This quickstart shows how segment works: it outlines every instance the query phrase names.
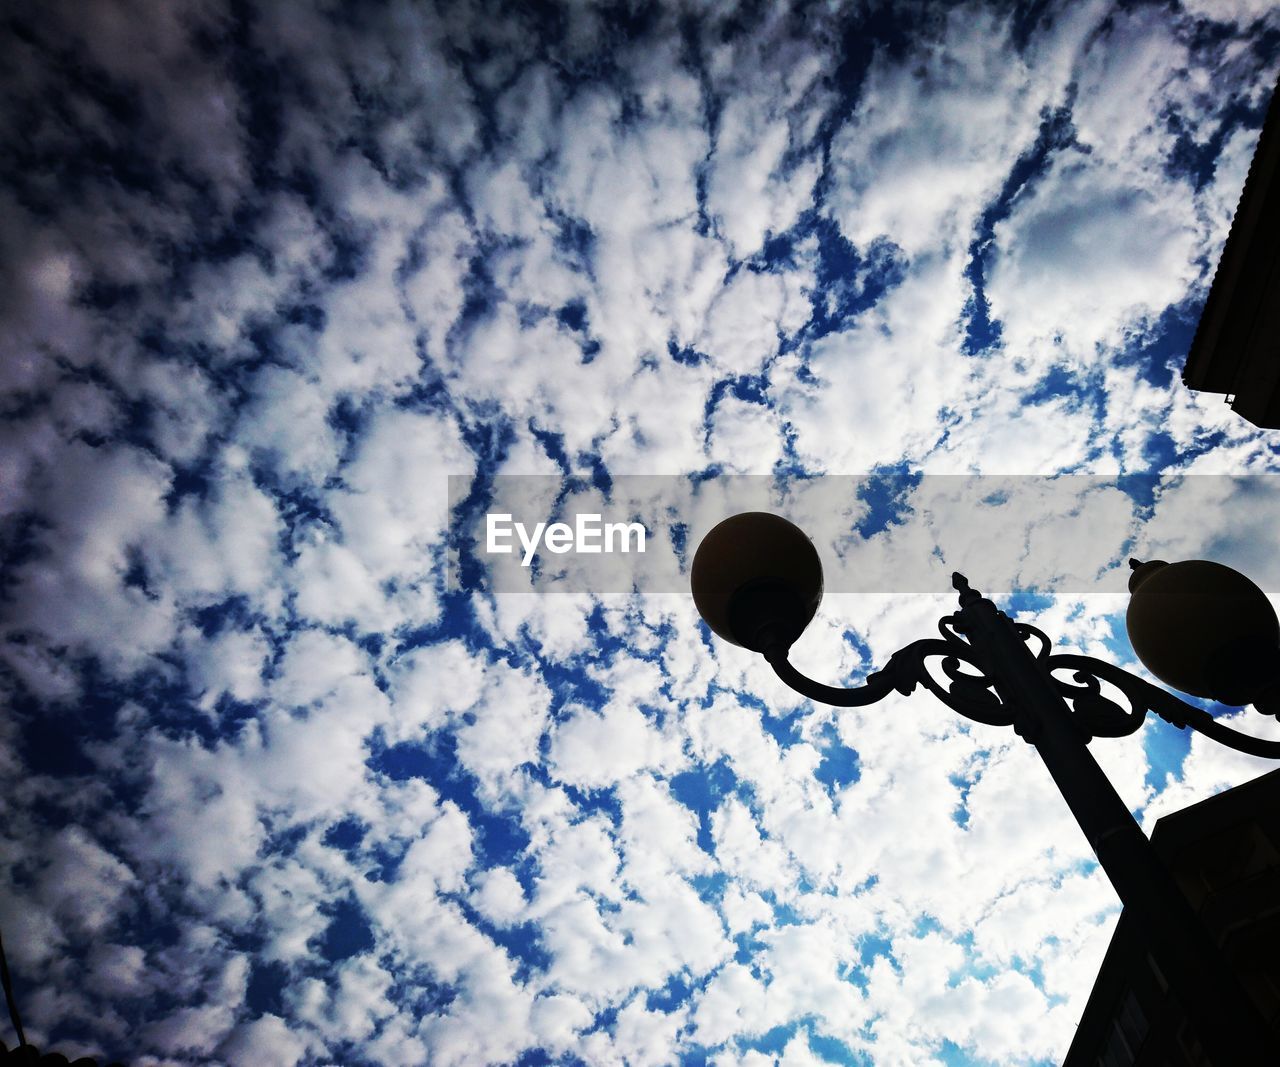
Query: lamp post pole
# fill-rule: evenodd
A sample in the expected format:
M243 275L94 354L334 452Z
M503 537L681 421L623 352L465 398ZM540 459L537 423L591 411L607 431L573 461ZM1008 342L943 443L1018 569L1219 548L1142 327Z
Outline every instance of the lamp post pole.
M1277 1042L1236 975L1088 749L1094 737L1122 737L1138 731L1150 711L1179 728L1190 727L1235 750L1280 760L1280 742L1249 736L1214 720L1210 714L1116 665L1082 655L1052 652L1050 639L1034 626L1015 622L955 573L960 610L938 621L941 637L916 640L892 655L887 665L853 688L830 687L807 677L789 663L788 650L815 614L822 594L822 568L812 543L784 518L763 513L745 513L722 522L704 538L693 561L691 583L697 608L712 630L727 640L764 655L782 682L811 699L841 707L867 707L896 691L906 696L922 685L953 710L979 723L1010 727L1036 749L1121 900L1214 1067L1246 1067L1280 1064ZM1204 664L1221 663L1224 650L1234 663L1277 645L1280 630L1265 595L1240 574L1215 564L1198 561L1166 566L1164 600L1145 599L1138 616L1154 614L1161 623L1188 614L1216 629L1208 643L1224 648L1196 649L1178 632L1175 655L1163 659L1156 674L1177 673L1188 692L1212 684ZM1263 713L1273 714L1275 681L1259 677L1249 683ZM1102 694L1103 681L1117 688L1129 702L1127 709ZM1207 574L1227 596L1208 596ZM940 681L926 665L936 661L947 681ZM1072 682L1055 676L1054 671L1071 671ZM1267 651L1268 664L1280 653Z
M1087 743L1044 663L1032 653L1010 619L993 604L963 583L955 629L965 637L1002 702L1015 711L1014 728L1039 754L1121 900L1140 930L1215 1065L1239 1065L1280 1062L1280 1056L1263 1058L1273 1040L1238 979L1158 857L1154 848L1087 748Z

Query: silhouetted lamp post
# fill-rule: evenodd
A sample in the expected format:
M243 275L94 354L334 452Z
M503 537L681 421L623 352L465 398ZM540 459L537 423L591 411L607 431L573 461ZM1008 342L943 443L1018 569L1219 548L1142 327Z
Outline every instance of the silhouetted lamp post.
M940 637L917 640L892 655L885 667L854 688L831 687L808 678L788 662L789 649L815 615L823 590L822 568L815 547L801 530L779 516L753 511L726 519L707 534L695 554L690 578L696 606L709 627L723 639L764 655L779 678L794 690L817 701L843 707L869 706L895 691L907 696L920 684L950 708L977 722L1009 727L1036 748L1128 912L1144 932L1153 957L1186 1012L1215 1067L1280 1063L1275 1041L1229 965L1154 852L1149 841L1087 749L1093 737L1122 737L1138 730L1149 710L1182 729L1189 726L1238 751L1280 760L1280 743L1244 735L1214 720L1210 714L1115 665L1091 657L1053 652L1049 638L1036 627L1013 621L955 573L960 610L939 620ZM1267 598L1256 585L1232 569L1206 561L1132 563L1127 624L1136 654L1156 677L1188 693L1275 712L1280 660L1280 626ZM1115 686L1128 701L1128 709L1102 695L1101 682ZM935 660L945 681L935 678L926 665Z

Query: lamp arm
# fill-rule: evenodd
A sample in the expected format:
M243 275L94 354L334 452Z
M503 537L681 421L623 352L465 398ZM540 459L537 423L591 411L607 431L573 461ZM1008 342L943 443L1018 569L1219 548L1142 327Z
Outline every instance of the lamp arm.
M1214 719L1210 713L1189 703L1119 666L1087 656L1071 654L1057 654L1047 657L1046 663L1050 671L1057 669L1073 670L1076 686L1054 677L1055 684L1072 706L1075 721L1090 736L1119 736L1136 731L1148 711L1154 712L1165 721L1181 729L1189 727L1234 750L1263 758L1280 759L1280 741L1263 739L1242 733ZM1127 712L1100 694L1099 679L1109 682L1121 691L1131 704Z
M1271 759L1280 759L1280 741L1263 739L1244 734L1215 720L1209 713L1177 701L1189 710L1187 725L1229 748L1251 755ZM1157 713L1168 721L1174 721L1157 708Z
M828 686L806 676L790 663L785 649L766 652L766 657L778 678L791 689L817 702L839 707L856 707L867 706L878 702L899 687L892 670L888 668L868 675L864 685L850 688Z
M953 710L975 721L990 725L1005 726L1014 724L1014 714L999 698L966 644L944 628L945 639L922 639L911 643L894 653L885 668L868 675L863 686L848 688L831 687L811 679L790 664L785 649L777 648L764 653L775 673L789 687L815 701L839 707L860 707L876 703L894 691L909 696L919 684ZM937 661L946 680L942 683L931 674L926 664L929 660ZM961 670L961 663L978 672L971 674Z

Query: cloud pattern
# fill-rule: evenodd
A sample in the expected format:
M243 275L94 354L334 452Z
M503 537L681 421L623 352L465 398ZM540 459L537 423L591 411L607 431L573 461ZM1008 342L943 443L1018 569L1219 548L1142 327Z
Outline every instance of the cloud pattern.
M712 642L684 596L490 596L447 589L448 474L471 477L480 506L495 474L668 474L1273 472L1275 440L1174 381L1241 188L1275 72L1280 15L1268 0L1206 4L529 4L51 0L5 13L0 316L0 537L2 545L0 916L32 1040L140 1064L941 1064L1057 1062L1070 1040L1118 908L1033 752L1002 732L960 721L925 695L846 715L803 702L740 650ZM1145 821L1261 772L1263 764L1149 724L1135 740L1094 746L1125 799ZM944 596L834 598L796 652L802 669L855 679L950 609ZM1070 647L1131 662L1114 600L1020 595L1011 602ZM1208 517L1192 513L1172 527L1188 545L1213 536Z

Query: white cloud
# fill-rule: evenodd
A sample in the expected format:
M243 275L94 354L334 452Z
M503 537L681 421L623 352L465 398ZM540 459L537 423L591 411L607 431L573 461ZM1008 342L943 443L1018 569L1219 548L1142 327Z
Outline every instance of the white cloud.
M832 141L835 182L828 203L843 233L860 248L886 236L910 255L967 246L979 212L999 192L1016 158L1035 141L1041 108L1057 106L1067 88L1059 71L1050 66L1044 83L1034 77L1022 56L991 44L1008 36L1007 20L972 4L943 16L935 38L925 40L908 62L875 62L854 115ZM1065 36L1081 32L1068 23Z
M904 282L849 330L828 335L813 343L808 354L807 379L795 359L779 360L771 374L780 409L796 430L796 448L808 468L836 473L865 473L880 464L920 461L941 437L940 417L944 409L960 406L967 394L971 368L959 352L958 320L967 295L957 260L932 258L918 262Z
M639 771L671 762L675 754L660 734L649 726L641 710L618 702L612 702L601 712L576 707L553 731L548 763L554 779L587 789L605 788L634 778Z
M224 693L236 700L245 702L257 699L263 692L262 672L270 651L268 644L259 631L228 631L212 639L192 638L186 658L193 688L200 695L202 706L211 707Z
M447 717L467 711L480 699L484 688L486 663L481 658L471 655L461 641L453 640L412 650L395 661L392 675L394 716L389 735L393 741L410 741L422 730L441 726Z
M1254 20L1270 17L1274 17L1274 7L1269 0L1225 0L1221 3L1213 2L1209 0L1183 0L1182 7L1189 13L1219 22L1237 22L1247 25Z
M746 258L759 250L767 234L787 231L809 202L819 170L816 160L804 160L789 173L782 172L781 165L792 135L785 117L769 114L778 99L773 93L748 94L740 91L730 93L720 115L718 132L710 163L707 197L708 207L737 258ZM792 74L802 89L822 60L809 55Z
M172 598L163 588L150 597L140 586L125 584L131 568L130 550L137 550L164 517L163 498L171 482L168 468L137 448L104 446L97 449L75 441L59 451L56 466L38 473L34 499L49 525L48 551L23 569L11 594L7 630L35 632L54 646L72 646L103 658L111 669L127 672L142 666L146 656L169 645L174 619Z
M683 1010L668 1013L647 1010L640 997L636 997L619 1012L615 1025L613 1052L637 1067L656 1067L669 1062L678 1055L678 1034L688 1018Z
M219 1047L218 1052L232 1067L251 1067L267 1062L286 1067L295 1067L307 1050L307 1042L290 1028L286 1021L268 1012L252 1022L238 1026Z
M696 347L707 352L723 372L729 375L747 375L760 372L763 363L777 352L780 342L806 324L811 310L804 290L813 286L812 275L798 272L758 272L741 269L711 302L702 334L695 341Z
M727 397L717 405L711 421L711 432L707 450L710 463L720 467L725 473L760 474L770 473L783 456L783 430L777 415L765 406Z
M1194 218L1186 199L1164 179L1149 173L1132 173L1084 155L1062 154L995 229L996 256L987 288L993 313L1003 323L1006 351L1015 356L1030 355L1059 340L1073 359L1090 360L1096 346L1119 346L1126 332L1180 299L1196 276L1197 235Z
M474 709L472 720L457 731L457 753L460 763L478 777L491 794L504 791L513 772L526 762L538 762L538 742L545 726L551 695L545 683L531 675L495 666L491 670L486 696Z
M522 886L516 877L509 869L500 867L488 870L480 874L478 888L472 893L472 903L485 918L499 926L508 926L520 920L525 911L527 903Z
M322 483L338 462L340 451L339 439L328 421L331 396L315 382L294 371L271 365L254 375L252 387L253 399L241 414L241 431L236 438L240 445L256 451L284 478L299 479L304 483Z

